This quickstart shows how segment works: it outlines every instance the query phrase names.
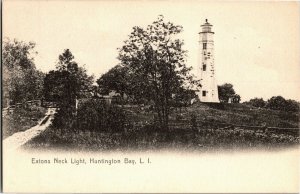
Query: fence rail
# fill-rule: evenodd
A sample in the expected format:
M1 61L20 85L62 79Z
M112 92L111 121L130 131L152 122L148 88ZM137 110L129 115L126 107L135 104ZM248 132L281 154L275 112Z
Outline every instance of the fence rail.
M29 100L31 101L26 101L22 103L17 103L7 106L9 107L2 108L2 117L3 117L8 114L12 113L16 109L25 107L26 108L38 107L53 108L58 108L58 104L55 102L51 102L40 100Z

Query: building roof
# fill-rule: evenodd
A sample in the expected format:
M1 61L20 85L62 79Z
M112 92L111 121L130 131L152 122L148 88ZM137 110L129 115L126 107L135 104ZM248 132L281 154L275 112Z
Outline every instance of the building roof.
M205 22L202 26L201 24L201 28L203 26L212 26L208 21L208 19L205 19Z

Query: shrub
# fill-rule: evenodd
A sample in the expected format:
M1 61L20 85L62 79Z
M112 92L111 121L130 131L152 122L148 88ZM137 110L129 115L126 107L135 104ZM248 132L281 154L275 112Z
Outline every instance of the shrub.
M285 99L281 96L274 96L268 100L266 107L275 110L291 111L295 112L299 111L299 103L293 100L287 100Z
M253 98L255 99L250 99L248 103L247 101L246 104L249 104L255 107L257 107L261 108L265 107L266 103L262 98Z
M241 97L237 94L236 93L234 89L233 90L233 85L229 83L225 83L225 84L218 86L218 93L220 101L223 102L228 103L231 98L233 101L233 103L239 103L241 99Z
M87 130L96 132L105 131L116 132L120 131L124 129L126 123L126 119L125 114L122 109L115 106L106 104L105 102L96 99L92 99L85 102L78 108L77 113L77 120L76 118L77 124L77 129L82 130Z
M46 109L41 107L34 107L30 109L29 109L22 107L21 108L17 108L11 113L6 114L2 117L3 125L3 137L5 138L17 132L24 131L38 124L38 121L44 117L45 115Z
M287 100L286 105L286 110L295 112L299 112L300 110L300 106L299 102L298 102L294 100Z
M54 116L54 119L52 124L55 129L64 129L64 130L60 132L66 131L70 131L69 130L74 128L76 119L75 118L75 113L76 111L75 106L69 105L66 103L62 103L61 102L60 107L57 111Z

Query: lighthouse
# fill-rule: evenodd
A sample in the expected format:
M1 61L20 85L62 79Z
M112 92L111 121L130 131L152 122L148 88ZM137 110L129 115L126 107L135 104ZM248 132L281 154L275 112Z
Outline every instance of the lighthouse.
M199 52L200 56L198 69L200 80L202 86L199 92L197 93L200 101L203 102L208 102L219 103L218 91L215 71L214 58L214 39L213 41L214 32L212 32L212 25L208 22L207 18L205 22L201 27L201 32L199 32L199 39L200 37L199 44L200 47Z

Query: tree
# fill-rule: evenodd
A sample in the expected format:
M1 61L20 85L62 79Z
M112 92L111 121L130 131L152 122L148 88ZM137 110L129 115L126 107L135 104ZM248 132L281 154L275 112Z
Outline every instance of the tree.
M57 102L59 102L63 97L65 92L65 87L64 82L66 81L62 79L67 76L68 76L66 71L62 72L61 71L57 71L51 70L53 71L48 72L45 77L44 80L44 96L46 101Z
M266 103L263 99L264 98L252 98L254 99L250 99L249 102L244 102L247 104L249 104L255 107L257 107L261 108L265 107Z
M31 42L27 43L22 41L19 41L15 39L12 41L6 37L3 42L2 56L3 64L3 101L4 106L11 103L23 102L29 100L38 99L42 97L43 79L44 75L41 71L37 70L34 61L34 54L38 53L34 51L35 43Z
M286 105L286 109L287 111L298 112L300 111L300 103L294 100L288 99Z
M85 67L79 67L77 63L74 61L74 57L70 50L66 49L59 57L59 61L56 66L56 70L50 71L46 76L44 80L44 93L45 99L50 101L54 101L58 103L60 108L56 114L53 123L55 127L61 127L72 128L74 123L76 123L75 115L76 111L76 98L82 97L86 91L92 90L93 76L88 76Z
M181 88L179 92L174 95L173 96L174 104L175 102L174 106L180 107L189 105L190 104L192 99L197 98L197 95L194 90L187 89Z
M241 98L240 95L236 94L235 93L232 97L232 103L240 103Z
M44 85L44 93L45 99L51 101L55 101L63 105L71 106L75 107L75 99L83 96L85 92L91 90L93 81L93 76L87 75L87 70L83 67L79 67L77 63L73 60L74 57L69 49L66 49L59 57L59 61L56 66L56 70L50 71L46 76L44 80L45 84Z
M133 30L124 44L119 50L119 59L123 66L127 68L130 79L130 89L135 97L145 99L154 102L156 111L160 125L166 128L168 127L168 118L170 110L170 102L172 95L178 93L179 88L188 87L198 83L198 81L193 79L193 77L190 73L191 67L186 67L186 51L182 49L183 44L183 40L176 39L176 36L183 30L182 26L175 25L170 22L164 22L163 16L159 16L157 20L155 21L145 29L135 26Z
M226 83L220 86L218 86L218 92L219 98L221 102L228 102L230 98L239 97L235 95L237 94L236 93L234 89L233 90L233 85L229 83ZM239 98L240 100L240 97Z
M104 74L96 81L98 85L101 90L101 93L108 93L112 90L114 90L122 95L125 93L128 94L130 93L129 87L129 77L127 71L127 69L121 65L117 65L111 69L106 73Z
M267 101L267 106L266 104L267 108L268 108L276 110L284 110L286 105L286 100L281 96L274 96Z
M296 112L300 110L299 106L299 102L297 102L293 100L287 100L281 96L272 96L267 102L266 107L271 109L276 110L291 111Z
M76 68L77 70L78 66L77 63L73 61L74 57L70 50L69 49L65 49L63 53L60 55L59 56L59 61L56 65L56 69L59 71L62 71Z

